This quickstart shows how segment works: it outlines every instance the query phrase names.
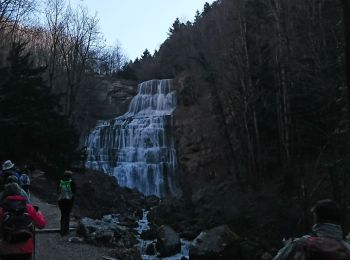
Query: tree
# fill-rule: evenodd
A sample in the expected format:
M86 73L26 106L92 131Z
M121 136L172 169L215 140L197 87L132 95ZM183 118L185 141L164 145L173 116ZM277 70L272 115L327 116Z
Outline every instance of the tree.
M1 32L6 28L7 32L9 32L13 33L19 22L20 21L24 19L26 15L32 11L35 6L36 1L34 0L0 0L0 32Z
M106 75L114 75L118 73L124 66L126 63L126 58L122 51L121 47L118 43L113 47L109 47L102 49L100 54L99 55L98 59L99 73Z
M349 133L350 131L350 4L348 0L342 0L343 6L343 21L344 25L345 45L345 67L346 83L348 91L348 118L349 124L348 122Z
M49 174L58 173L54 170L61 171L64 167L69 167L71 162L76 158L75 151L78 138L73 128L68 122L67 118L59 115L56 101L56 97L52 95L42 79L43 67L34 67L30 53L25 53L25 43L13 43L8 59L8 66L0 69L0 78L2 79L0 83L0 133L2 137L0 143L1 148L0 157L4 159L10 157L18 161L23 161L29 159L40 163L42 167L48 167L50 170Z

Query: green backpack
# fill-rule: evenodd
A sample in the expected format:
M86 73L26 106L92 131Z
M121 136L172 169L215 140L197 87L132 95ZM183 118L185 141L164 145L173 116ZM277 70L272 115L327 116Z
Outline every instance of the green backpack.
M69 200L73 198L73 194L72 190L71 185L72 180L65 181L61 180L59 186L59 191L58 200L66 199Z

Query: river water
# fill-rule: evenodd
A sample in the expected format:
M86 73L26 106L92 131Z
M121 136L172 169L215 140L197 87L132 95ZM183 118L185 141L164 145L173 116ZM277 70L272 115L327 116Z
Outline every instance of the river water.
M189 255L189 251L190 241L182 239L181 240L181 252L175 255L168 257L163 257L160 259L169 260L178 260L182 258L180 257L187 257L187 259ZM151 243L156 243L156 240L145 240L141 239L138 235L139 245L142 257L143 260L153 260L161 257L158 255L148 255L144 252L146 252L147 245ZM143 213L143 217L138 222L138 226L136 229L139 235L144 231L148 230L150 229L148 219L147 221L147 216L149 212L144 210Z

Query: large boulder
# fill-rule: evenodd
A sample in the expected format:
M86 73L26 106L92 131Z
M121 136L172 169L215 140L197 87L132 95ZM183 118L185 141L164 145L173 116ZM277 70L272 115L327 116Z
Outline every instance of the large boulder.
M206 231L201 232L194 240L190 245L189 254L190 260L213 260L211 259L220 260L224 260L239 259L240 239L235 233L233 233L227 225L222 225Z
M80 220L77 231L78 234L84 237L86 241L96 245L99 245L115 247L124 247L128 248L133 246L137 241L133 233L126 227L120 225L118 219L118 215L106 215L100 220L96 220L88 218L84 218Z
M179 234L174 231L170 226L164 225L158 229L157 234L157 238L156 247L161 257L164 257L171 256L180 252L181 250L181 243Z

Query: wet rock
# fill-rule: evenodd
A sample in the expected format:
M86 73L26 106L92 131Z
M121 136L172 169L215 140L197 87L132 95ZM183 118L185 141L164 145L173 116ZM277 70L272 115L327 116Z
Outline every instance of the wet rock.
M153 243L149 243L146 248L145 253L148 255L155 255L156 251L155 247Z
M94 239L98 241L98 242L103 244L104 245L108 245L113 244L114 240L114 231L110 230L98 230L95 234Z
M149 229L144 231L140 234L140 238L144 240L153 240L157 238L157 228L153 227L152 229L152 227Z
M86 241L96 245L100 245L114 247L132 247L136 243L136 239L133 233L127 228L119 225L118 215L106 215L100 220L96 220L88 218L84 218L79 222L77 230L77 234L83 236L86 240Z
M145 202L147 207L150 208L155 206L159 204L159 198L153 195L146 197Z
M202 260L211 259L224 260L239 259L239 248L240 238L234 233L230 229L227 225L222 225L209 230L201 232L195 239L190 246L189 254L190 260Z
M259 244L252 241L246 240L240 243L240 254L242 259L247 260L255 259L259 259L262 257L259 257L263 254L263 250Z
M181 244L179 234L174 231L170 226L164 225L158 229L157 234L157 239L156 246L157 250L160 254L161 257L164 257L173 255L179 253L181 250Z
M136 228L138 226L137 219L136 217L132 216L125 216L120 220L119 224L121 225L124 226L131 228Z

